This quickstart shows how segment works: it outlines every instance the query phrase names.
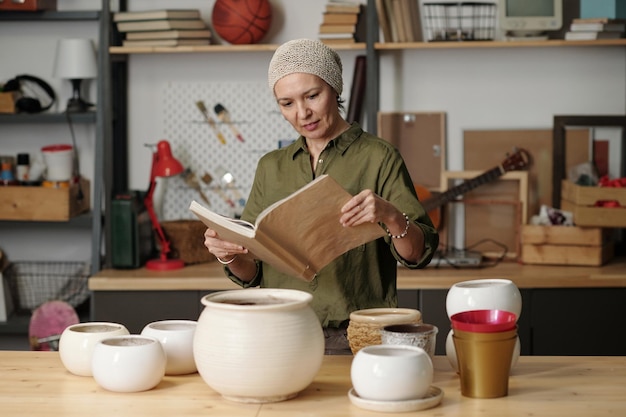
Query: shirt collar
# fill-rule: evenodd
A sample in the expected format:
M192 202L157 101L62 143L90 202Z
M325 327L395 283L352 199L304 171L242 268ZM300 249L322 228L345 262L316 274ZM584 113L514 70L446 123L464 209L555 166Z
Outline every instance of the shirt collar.
M339 153L343 154L350 146L353 143L358 139L363 132L363 130L357 122L352 122L349 128L330 142L337 149ZM302 152L308 152L304 137L300 136L293 145L292 154L292 159L295 159L296 155Z

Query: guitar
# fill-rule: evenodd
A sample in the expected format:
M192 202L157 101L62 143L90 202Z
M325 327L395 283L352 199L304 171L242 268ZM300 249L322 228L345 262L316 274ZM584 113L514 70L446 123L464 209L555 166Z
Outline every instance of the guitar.
M494 181L507 172L526 169L530 164L530 154L525 150L519 149L510 155L499 165L491 169L476 177L467 180L457 186L451 188L440 194L433 196L429 190L415 183L415 188L419 199L434 224L435 228L439 229L441 222L441 216L440 207L453 200L457 197L474 189L481 185Z

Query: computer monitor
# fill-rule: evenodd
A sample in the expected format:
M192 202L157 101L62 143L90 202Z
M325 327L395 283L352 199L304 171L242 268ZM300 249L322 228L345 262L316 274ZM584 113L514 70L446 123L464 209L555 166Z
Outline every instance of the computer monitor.
M530 40L547 39L546 32L559 30L562 26L563 14L563 7L562 0L499 0L498 6L499 12L499 20L500 28L506 31L506 38L510 39L519 40L527 39Z

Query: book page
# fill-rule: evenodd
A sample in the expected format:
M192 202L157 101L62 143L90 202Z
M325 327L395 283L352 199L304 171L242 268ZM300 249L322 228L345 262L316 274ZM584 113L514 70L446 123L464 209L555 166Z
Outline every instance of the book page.
M269 207L258 216L256 224L257 237L266 236L279 245L282 250L303 261L308 268L316 273L337 257L349 250L386 235L380 224L370 223L352 227L342 227L340 223L341 208L352 196L330 176L322 175L293 194Z
M272 265L277 269L287 274L309 281L314 278L315 272L307 268L306 263L301 260L296 259L291 252L279 248L276 243L265 237L257 237L254 225L243 220L226 217L214 212L193 200L189 208L207 227L216 231L222 239L238 244L248 249L249 255L254 258L259 259Z
M255 229L239 224L231 219L215 213L196 202L192 202L190 208L207 226L217 231L221 238L244 246L257 258L283 272L310 282L320 270L337 257L349 250L385 235L383 228L378 223L369 223L351 227L342 227L340 223L341 208L352 196L331 177L327 175L322 175L287 197L271 205L260 213L256 222Z

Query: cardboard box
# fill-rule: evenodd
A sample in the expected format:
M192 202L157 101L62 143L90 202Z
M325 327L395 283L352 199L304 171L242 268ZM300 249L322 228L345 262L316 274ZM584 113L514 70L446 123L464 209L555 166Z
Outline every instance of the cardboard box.
M0 92L0 113L5 113L12 114L16 112L15 102L17 98L17 93L12 91L8 92Z
M88 211L90 207L90 192L89 181L85 179L80 179L80 189L83 195L82 199L78 198L79 184L74 184L67 188L55 188L20 186L8 186L0 188L0 220L47 221L66 221L75 216Z
M626 227L626 189L614 187L603 187L581 186L575 184L569 181L563 180L561 190L561 209L573 212L573 221L577 226L615 228L619 228ZM599 201L617 201L621 207L593 207Z
M34 11L53 10L57 10L57 0L23 0L19 1L11 0L0 0L0 10L25 11Z
M611 229L592 227L524 225L521 232L522 246L522 263L529 264L571 265L586 266L600 266L612 259L614 255L614 244L611 240Z

